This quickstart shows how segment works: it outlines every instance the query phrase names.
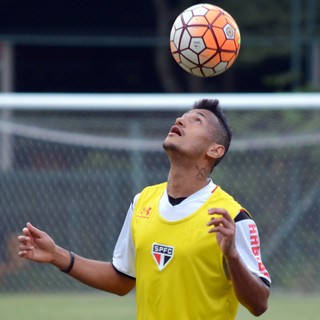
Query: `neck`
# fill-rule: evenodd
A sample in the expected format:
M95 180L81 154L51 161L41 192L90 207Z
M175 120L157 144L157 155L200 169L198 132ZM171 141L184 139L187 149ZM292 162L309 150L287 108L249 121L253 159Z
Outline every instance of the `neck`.
M174 198L187 197L196 192L204 187L210 182L209 173L210 173L208 169L200 166L195 165L191 168L181 168L171 167L168 177L167 194Z

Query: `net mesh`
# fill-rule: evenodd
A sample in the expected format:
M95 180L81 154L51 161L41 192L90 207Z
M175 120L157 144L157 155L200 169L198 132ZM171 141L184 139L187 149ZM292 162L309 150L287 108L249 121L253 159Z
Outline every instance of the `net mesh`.
M147 185L165 181L168 173L168 161L162 149L162 142L175 118L181 114L181 110L153 111L151 105L149 111L87 111L3 110L0 123L1 153L0 166L1 254L0 259L1 291L21 291L88 290L88 288L57 271L51 266L26 262L16 258L16 235L28 221L49 233L59 245L89 258L109 261L128 208L135 194ZM320 133L319 129L320 111L314 108L301 110L225 110L233 128L234 138L229 153L212 175L214 181L234 196L253 216L259 228L262 245L262 257L271 275L274 288L320 291L319 270L320 266L319 237L320 218L318 214L320 182Z

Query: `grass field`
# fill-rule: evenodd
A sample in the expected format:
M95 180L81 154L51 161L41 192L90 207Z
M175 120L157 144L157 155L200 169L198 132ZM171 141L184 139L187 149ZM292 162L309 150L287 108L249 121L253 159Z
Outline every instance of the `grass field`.
M119 297L108 294L99 294L0 294L0 304L1 320L62 320L100 320L113 319L122 320L135 319L135 304L134 295L129 295L125 297ZM306 295L273 293L270 302L269 310L258 319L267 320L283 320L287 319L294 320L313 320L317 318L320 295ZM238 314L237 320L244 320L257 319L249 314L249 313L241 307Z

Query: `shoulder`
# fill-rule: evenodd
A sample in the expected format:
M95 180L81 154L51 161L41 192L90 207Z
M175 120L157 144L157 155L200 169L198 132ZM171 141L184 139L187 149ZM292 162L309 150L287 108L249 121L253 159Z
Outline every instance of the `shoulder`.
M131 203L131 207L130 205L132 211L135 209L140 200L145 199L146 196L152 197L157 193L162 192L164 191L167 185L167 183L165 182L163 183L152 185L144 187L140 193L136 194Z
M162 194L166 188L167 184L165 181L164 183L153 185L148 186L146 187L141 191L139 199L144 199L150 197L154 197L158 194Z
M238 214L235 216L234 220L235 222L239 222L245 220L253 220L252 217L246 210L242 209L243 210L240 210Z
M229 213L234 220L238 214L242 211L246 211L239 202L234 199L230 194L225 191L219 186L217 186L213 191L212 193L211 200L213 204L217 207L225 208Z
M167 182L163 182L163 183L151 185L145 187L141 192L142 193L150 192L151 191L164 190L166 188L167 184Z

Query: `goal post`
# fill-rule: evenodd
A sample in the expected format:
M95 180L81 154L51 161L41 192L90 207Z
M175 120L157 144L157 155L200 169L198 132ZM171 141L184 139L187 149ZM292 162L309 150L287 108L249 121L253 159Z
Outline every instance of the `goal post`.
M320 101L320 93L260 93L226 94L212 94L214 93L202 94L130 94L126 93L120 94L51 94L46 93L42 94L24 93L4 93L0 95L0 109L7 109L24 110L29 109L34 110L38 109L43 110L72 110L79 111L84 110L88 111L111 110L122 111L120 110L141 111L146 111L151 112L156 111L185 110L195 101L203 98L220 100L224 109L248 110L279 109L319 109Z

